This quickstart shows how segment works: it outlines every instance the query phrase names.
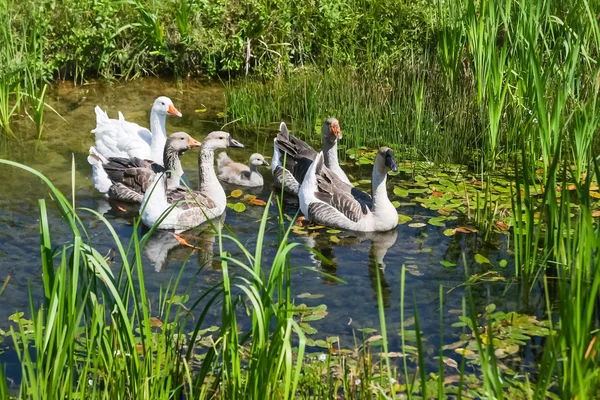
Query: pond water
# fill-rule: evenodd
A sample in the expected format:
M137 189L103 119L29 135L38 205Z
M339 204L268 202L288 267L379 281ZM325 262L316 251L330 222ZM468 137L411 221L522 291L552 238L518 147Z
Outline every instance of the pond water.
M482 313L485 306L494 303L498 310L536 314L535 310L544 310L535 291L526 302L521 297L525 292L518 282L511 283L512 265L500 268L501 260L511 260L507 250L508 235L496 234L486 241L476 232L457 232L447 237L445 230L465 223L465 217L459 212L454 213L458 218L437 226L426 223L432 218L441 216L438 212L404 199L399 206L399 212L412 218L411 224L401 224L392 232L350 238L344 233L331 234L319 229L290 234L292 240L317 248L331 263L324 263L304 250L294 251L291 256L292 266L311 266L344 280L345 284L308 269L296 269L292 277L296 304L327 305L328 316L310 324L318 330L313 339L339 336L341 348L354 348L354 332L360 337L359 328L373 328L379 331L376 270L378 261L384 265L382 278L390 351L400 351L400 288L402 265L407 265L405 319L413 317L413 297L418 308L420 325L426 339L425 350L433 363L440 341L440 286L443 286L443 342L455 343L464 328L452 328L463 308L466 274L462 259L464 252L469 276L478 274L484 277L471 285L477 310ZM47 100L65 120L47 111L44 138L39 144L35 140L7 141L1 144L0 157L24 163L42 172L64 193L71 197L71 165L74 160L76 168L74 193L77 206L102 210L125 242L132 234L132 216L107 203L91 185L91 168L86 159L94 138L90 131L95 125L94 105L99 105L114 118L119 110L131 121L147 126L151 103L159 95L168 95L183 114L183 118L167 117L167 132L186 131L200 141L211 131L220 129L224 124L224 88L218 83L192 84L147 79L119 85L94 84L78 87L63 85L53 89ZM42 293L39 248L38 199L45 198L49 201L48 190L37 177L16 168L0 165L2 184L0 191L0 284L11 277L0 299L0 328L7 330L12 323L7 318L16 311L29 311L29 288L37 300ZM191 257L182 274L182 282L191 282L190 301L222 279L220 264L213 259L219 248L209 231L187 239L199 248L195 250L179 244L169 232L157 232L143 250L146 288L151 299L158 299L159 292L181 269L183 261ZM251 153L260 152L270 159L273 139L280 121L274 121L271 127L240 132L226 127L247 148L230 150L233 159L246 162ZM228 208L224 222L247 248L253 248L259 220L264 210L264 206L248 204L246 211L239 213ZM92 245L105 255L114 245L106 228L92 214L81 211L81 217L89 232ZM513 370L523 372L540 353L539 340L522 347L516 355L506 361ZM57 210L50 206L49 210L54 246L68 243L71 237ZM267 260L276 253L278 228L276 208L272 207L265 242L264 256ZM191 151L183 157L184 168L193 188L197 181L195 152ZM267 201L272 192L270 170L264 169L265 184L263 188L242 191ZM389 178L390 194L393 186L414 183L411 173L404 172ZM370 178L370 165L346 167L356 179ZM5 347L0 363L14 366L17 361L14 352ZM242 252L232 243L225 242L225 248L236 257L243 258ZM288 216L294 216L298 207L290 200L284 208ZM17 134L33 129L30 123L16 129ZM8 376L18 380L17 368L9 368ZM220 307L215 307L212 313L215 324L220 314ZM459 360L461 356L449 349L446 355ZM445 267L440 261L457 263L459 267ZM484 256L489 262L477 262L476 254ZM225 188L228 193L237 188L228 184ZM119 260L111 265L118 274ZM308 351L321 352L320 347L311 347ZM405 329L415 329L409 321Z

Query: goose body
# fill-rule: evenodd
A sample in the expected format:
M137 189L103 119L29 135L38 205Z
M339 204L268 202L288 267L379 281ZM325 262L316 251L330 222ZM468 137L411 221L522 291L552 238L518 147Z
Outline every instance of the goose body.
M162 165L163 152L166 141L166 134L165 123L167 114L181 117L181 113L176 108L168 97L161 96L154 101L150 117L150 130L144 128L137 124L125 120L123 116L119 111L119 119L110 119L105 111L99 107L95 106L96 120L96 127L91 131L95 136L95 145L97 152L106 158L116 157L148 159Z
M90 149L88 160L93 169L92 180L96 189L111 199L131 203L141 203L143 195L150 186L156 174L168 170L176 171L168 178L167 189L172 190L179 186L179 179L183 174L179 156L192 147L199 147L200 143L184 132L178 132L171 135L167 140L164 152L163 163L159 164L151 160L136 158L112 157L108 159L100 154L93 145Z
M307 172L299 192L299 200L301 210L307 219L316 223L353 231L366 232L381 232L391 230L397 226L398 216L397 211L388 198L386 186L387 180L387 172L391 170L396 171L397 167L392 150L386 147L382 147L377 154L372 175L372 197L365 194L358 194L353 186L345 182L328 168L324 164L323 155L320 153Z
M220 131L210 132L202 143L199 154L199 189L192 192L180 187L167 195L165 176L168 172L156 175L149 190L144 194L140 211L143 223L150 227L158 224L158 229L182 231L198 226L223 214L226 208L227 201L225 192L217 178L214 167L214 151L230 147L244 147L242 144L233 139L229 133Z
M286 192L297 195L307 172L316 157L318 153L313 148L303 141L290 134L285 123L282 122L280 126L280 132L274 140L274 153L272 161L272 172L274 176L274 183L276 187L283 187ZM324 161L325 165L344 182L350 184L350 181L342 169L339 164L337 152L337 142L342 136L338 121L334 118L329 118L322 126L322 134Z
M249 165L245 165L231 160L226 152L221 152L217 159L218 178L222 181L237 185L249 187L254 187L263 186L264 180L258 168L263 165L269 166L269 164L261 154L255 153L250 156Z

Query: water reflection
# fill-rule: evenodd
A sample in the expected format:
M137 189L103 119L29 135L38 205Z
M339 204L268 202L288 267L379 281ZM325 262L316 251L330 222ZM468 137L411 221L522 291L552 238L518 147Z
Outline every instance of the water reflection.
M398 231L395 229L387 232L343 232L334 236L340 241L334 244L329 234L320 234L316 236L306 235L304 240L308 246L317 250L322 257L311 253L310 257L314 267L325 272L330 275L337 276L339 265L348 265L349 258L345 255L349 249L354 249L365 242L370 242L368 256L361 254L362 259L353 259L351 264L368 266L370 282L375 299L377 295L377 274L375 268L379 268L384 300L384 305L389 306L388 299L391 292L385 277L386 264L385 260L386 256L396 243L398 238ZM328 285L337 285L338 281L324 274L321 279Z
M220 217L214 220L211 223L207 223L188 231L178 234L168 231L155 231L146 243L143 250L145 255L151 262L156 272L161 272L167 264L169 260L186 260L197 253L197 264L199 269L212 265L214 258L214 247L217 232L224 226L225 214Z

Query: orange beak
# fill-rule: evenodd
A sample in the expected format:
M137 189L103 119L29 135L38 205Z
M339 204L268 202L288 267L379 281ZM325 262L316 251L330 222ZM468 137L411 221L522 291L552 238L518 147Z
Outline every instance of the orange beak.
M334 122L331 126L331 131L337 139L342 139L342 135L340 127L338 123Z
M199 147L201 146L201 142L200 142L195 139L191 137L190 136L189 143L190 148L195 147Z
M175 107L174 105L170 104L168 108L168 114L176 116L181 117L182 115Z

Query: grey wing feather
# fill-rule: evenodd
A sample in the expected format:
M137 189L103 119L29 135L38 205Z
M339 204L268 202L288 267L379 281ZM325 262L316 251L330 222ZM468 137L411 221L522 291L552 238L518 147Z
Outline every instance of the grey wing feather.
M286 192L297 195L298 194L300 185L291 172L281 167L277 167L274 172L274 182L279 185L279 188L283 186Z
M172 204L176 202L180 202L179 207L183 209L190 209L197 208L199 204L204 207L210 209L216 207L216 205L213 200L202 194L198 192L194 191L190 191L182 187L181 187L168 191L167 196L168 202Z
M315 193L316 198L331 206L340 212L353 222L357 222L368 213L368 208L354 197L352 193L353 186L343 181L334 173L324 166L323 161L321 157L316 171L317 177L317 189Z
M121 183L114 183L109 189L108 196L112 199L130 203L141 203L143 195Z

